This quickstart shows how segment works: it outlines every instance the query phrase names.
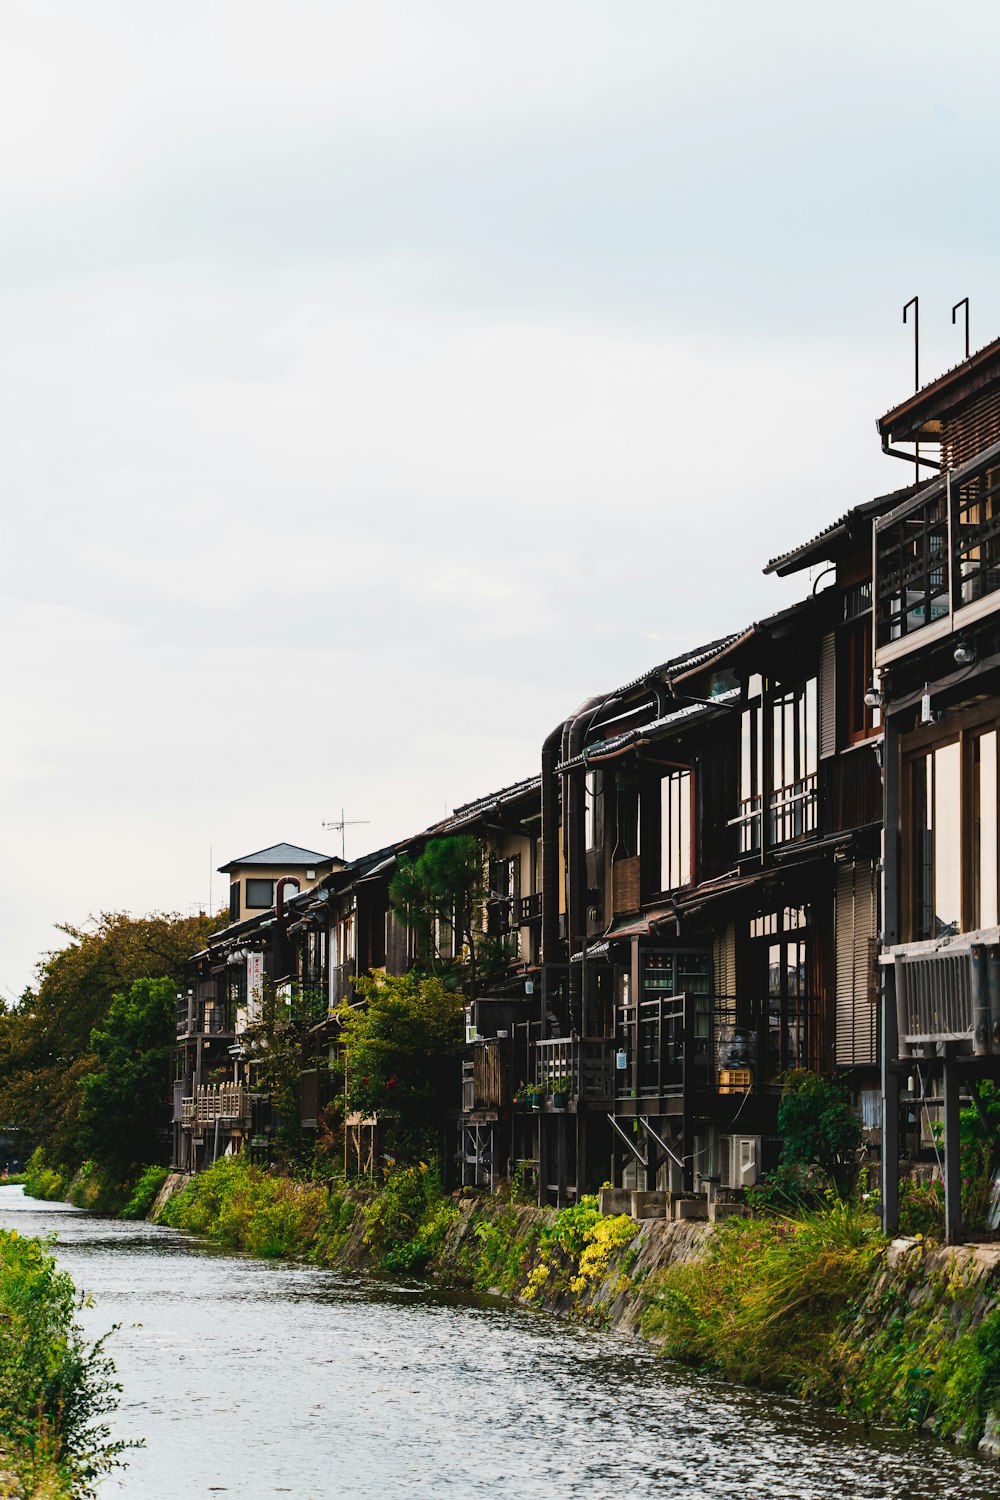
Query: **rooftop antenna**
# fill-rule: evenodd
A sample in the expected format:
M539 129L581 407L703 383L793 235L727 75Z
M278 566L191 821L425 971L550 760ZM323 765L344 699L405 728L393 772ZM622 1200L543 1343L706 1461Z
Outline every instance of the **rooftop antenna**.
M920 383L919 376L919 295L914 295L903 307L903 321L905 325L908 321L908 310L912 307L914 311L914 387L915 391L919 390ZM919 484L919 474L920 462L918 441L915 445L914 461L915 465L915 481Z
M966 360L970 357L970 324L969 319L970 315L969 298L965 297L955 304L952 310L952 322L954 326L957 320L956 315L959 308L964 307L965 353Z
M340 830L342 851L341 856L342 860L346 863L345 840L345 830L347 826L356 826L367 825L371 820L346 820L344 810L342 807L340 820L325 821L321 824L324 829Z

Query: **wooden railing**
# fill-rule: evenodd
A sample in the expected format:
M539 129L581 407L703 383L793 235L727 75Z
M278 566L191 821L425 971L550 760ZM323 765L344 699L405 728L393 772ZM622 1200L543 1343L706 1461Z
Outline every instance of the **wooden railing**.
M249 1119L251 1114L251 1095L243 1086L232 1084L200 1085L193 1099L183 1101L185 1118L184 1123L199 1125L210 1124L218 1120L238 1120ZM189 1122L187 1118L187 1105L191 1106Z
M610 1100L614 1093L614 1042L604 1038L563 1038L545 1039L536 1043L536 1079L539 1083L567 1081L569 1097L591 1100Z
M235 1035L234 1007L227 1001L182 1000L178 1003L177 1016L177 1037L193 1035Z

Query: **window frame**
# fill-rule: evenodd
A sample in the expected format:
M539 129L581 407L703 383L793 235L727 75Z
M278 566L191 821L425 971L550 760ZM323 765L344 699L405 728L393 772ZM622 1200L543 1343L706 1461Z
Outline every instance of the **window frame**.
M245 903L247 911L262 911L271 908L274 904L276 882L274 878L264 877L246 877L244 882L245 886ZM265 902L251 899L251 889L255 886L268 886L270 891L269 899Z
M961 888L959 907L959 933L968 933L981 927L982 893L980 886L982 831L977 809L976 749L985 737L995 732L995 784L1000 791L1000 721L994 704L983 704L962 711L945 720L921 726L900 737L899 753L900 791L897 830L901 874L900 927L904 942L929 941L919 921L920 883L918 876L915 844L916 824L916 767L928 756L951 745L959 746L959 869ZM1000 820L998 816L994 862L998 883L994 906L1000 916Z

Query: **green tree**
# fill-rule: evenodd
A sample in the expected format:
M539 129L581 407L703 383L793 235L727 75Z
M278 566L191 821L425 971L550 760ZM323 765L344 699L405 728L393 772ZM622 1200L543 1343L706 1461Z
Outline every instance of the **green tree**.
M95 1068L81 1078L80 1141L87 1156L123 1175L134 1166L158 1162L164 1154L170 1050L175 1036L175 984L168 979L137 979L126 993L115 994L102 1026L91 1033L90 1046Z
M6 1128L20 1129L27 1146L41 1144L50 1160L73 1168L85 1155L78 1131L82 1079L96 1067L90 1048L91 1033L102 1026L115 994L125 994L136 980L169 978L175 990L183 987L186 962L224 922L219 917L158 914L134 917L124 913L103 913L81 928L64 925L58 928L70 941L40 961L35 980L18 1004L0 1012L0 1120Z
M854 1160L862 1139L861 1123L851 1104L845 1081L798 1068L785 1074L777 1116L782 1164L806 1168L815 1164L837 1182L841 1184Z
M416 860L401 854L389 888L390 900L401 921L416 933L423 968L461 986L468 1000L476 998L481 983L488 982L506 967L509 955L505 942L486 935L484 917L486 894L483 851L478 840L470 835L450 835L430 840Z
M300 1099L301 1076L310 1029L327 1016L327 1001L322 991L294 986L277 987L265 978L260 987L255 1019L248 1024L241 1038L252 1073L252 1087L270 1095L278 1117L278 1138L290 1156L298 1156L302 1143Z
M400 977L383 974L359 978L354 984L364 1003L339 1011L341 1064L344 1073L347 1110L380 1117L387 1150L400 1161L415 1162L433 1152L438 1115L454 1070L455 1051L462 1038L463 1000L438 977L413 973Z

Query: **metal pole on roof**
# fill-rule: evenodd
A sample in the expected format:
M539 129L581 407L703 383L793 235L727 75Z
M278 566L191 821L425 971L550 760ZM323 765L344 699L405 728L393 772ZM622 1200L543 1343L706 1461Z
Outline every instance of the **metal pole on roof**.
M343 807L341 813L341 819L323 822L322 827L326 829L340 830L342 850L341 856L342 861L346 862L345 830L347 826L356 826L367 825L371 820L346 820Z
M905 325L908 320L908 311L911 306L914 311L913 323L914 327L914 387L915 391L919 390L920 383L919 376L919 295L914 295L903 307L903 321ZM919 447L919 441L915 445L915 481L919 483L919 470L920 466Z
M956 316L958 309L964 306L965 354L967 360L970 356L970 309L969 298L965 297L955 304L952 310L952 322L954 326L957 320Z

